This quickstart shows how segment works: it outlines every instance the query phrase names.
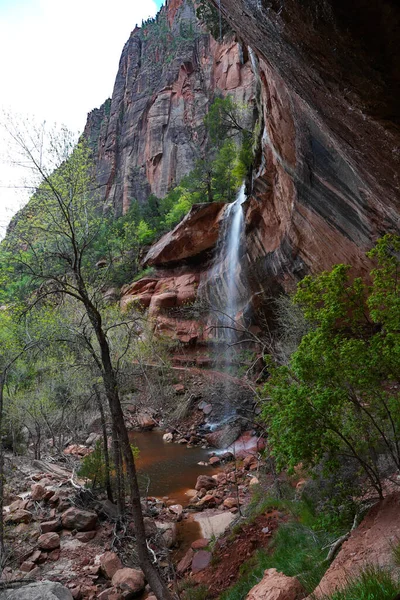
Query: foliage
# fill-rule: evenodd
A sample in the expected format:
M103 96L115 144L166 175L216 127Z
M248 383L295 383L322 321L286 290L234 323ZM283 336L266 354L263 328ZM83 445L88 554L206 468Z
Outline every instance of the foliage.
M198 0L196 12L197 18L204 24L206 28L216 40L220 40L224 37L232 32L231 27L223 17L218 9L214 7L212 3L208 0Z
M318 519L310 505L301 501L277 499L261 491L256 491L252 503L252 509L253 516L274 508L290 513L291 517L287 523L281 524L275 533L270 546L268 550L258 550L251 559L242 565L238 582L221 595L221 600L242 600L251 588L262 579L265 569L274 568L289 576L296 576L301 581L307 592L311 593L318 583L328 566L325 560L327 553L326 547L337 537L337 530L326 532L318 528Z
M81 477L90 480L92 489L105 489L107 481L107 475L103 443L98 439L92 452L87 455L82 459L80 468L77 474ZM131 444L132 454L136 460L139 456L139 449L135 446ZM112 461L110 461L110 468L112 473L114 467Z
M382 495L381 477L385 474L380 457L385 455L388 474L400 468L400 395L398 386L400 369L400 307L398 281L400 239L388 234L379 241L370 256L376 259L378 265L371 273L372 282L370 286L358 278L351 280L349 265L338 265L316 277L308 276L300 282L294 301L300 305L311 327L292 356L288 366L271 367L271 376L264 390L265 398L263 416L269 427L269 439L279 467L293 468L301 461L305 467L312 467L328 456L327 469L337 468L341 456L355 460L377 492Z
M322 600L394 600L400 592L400 582L389 571L379 568L369 567L364 570L359 577L348 582L344 589L339 590L328 596L324 596Z
M104 489L106 485L106 469L103 445L99 439L96 443L93 451L82 459L80 468L78 474L80 477L91 480L93 490L97 487Z
M236 102L229 93L225 98L217 97L212 104L204 120L212 143L219 145L225 139L239 135L243 138L249 139L251 135L251 131L247 126L249 119L249 110L247 106Z

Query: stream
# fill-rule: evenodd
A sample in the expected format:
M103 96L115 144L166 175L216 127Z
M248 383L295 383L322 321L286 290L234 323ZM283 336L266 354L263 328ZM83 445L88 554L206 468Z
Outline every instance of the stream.
M130 441L139 448L140 454L136 461L139 483L142 495L147 496L166 497L186 507L190 500L184 493L189 489L194 489L198 475L207 474L214 474L216 471L210 467L198 465L198 461L208 462L210 451L199 447L188 448L184 445L173 443L167 443L163 441L163 433L156 431L130 432Z

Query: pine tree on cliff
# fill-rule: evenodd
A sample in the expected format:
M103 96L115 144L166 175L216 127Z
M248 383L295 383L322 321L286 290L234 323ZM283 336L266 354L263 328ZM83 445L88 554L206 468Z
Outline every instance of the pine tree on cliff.
M96 270L94 248L101 233L104 221L100 204L96 199L97 186L94 179L89 150L83 140L76 144L74 137L67 131L49 133L47 137L43 130L9 123L8 130L22 157L37 179L35 193L17 220L14 229L7 242L13 264L21 275L29 278L31 306L45 303L49 301L62 303L64 297L68 297L76 303L77 311L82 311L86 318L85 327L92 327L94 343L90 342L89 352L100 373L112 420L112 425L119 442L126 467L136 539L140 564L151 588L159 600L172 600L172 596L148 553L135 463L121 406L116 366L113 362L109 339L102 314L103 306L102 287L105 275ZM110 252L107 259L112 266L113 258Z

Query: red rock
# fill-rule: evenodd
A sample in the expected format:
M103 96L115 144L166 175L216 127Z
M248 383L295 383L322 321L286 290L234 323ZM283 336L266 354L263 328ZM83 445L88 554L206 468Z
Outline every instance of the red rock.
M216 456L209 458L209 463L211 466L215 466L220 464L220 458Z
M141 429L145 429L147 430L152 429L155 427L156 423L153 417L150 415L146 413L142 412L137 415L136 418L138 424Z
M87 531L94 530L96 526L97 522L97 514L93 512L89 511L81 510L75 507L71 507L63 513L61 518L63 526L67 529L75 529L78 531Z
M48 532L50 533L45 533L41 535L38 539L38 546L43 550L53 550L59 548L60 544L60 538L58 534L53 532Z
M35 550L29 557L29 561L36 563L40 557L41 553L40 550Z
M60 556L60 550L58 549L56 549L49 552L47 559L53 561L58 561L58 560Z
M209 543L209 540L204 538L199 538L201 539L195 540L196 541L192 542L191 547L193 550L199 550L203 549L207 547Z
M34 562L29 561L25 561L19 566L20 570L24 572L28 572L32 571L35 567L36 566Z
M205 415L209 415L212 412L213 408L211 404L205 404L207 405L203 408L203 412Z
M236 458L240 459L244 458L249 455L254 455L265 448L265 440L254 435L250 432L246 432L240 436L232 446L228 450L234 454Z
M227 497L223 502L223 506L229 509L233 508L238 506L238 502L236 498L231 497Z
M47 489L44 496L43 500L46 502L47 502L54 496L55 492L55 490L49 489Z
M254 465L257 467L258 461L256 456L249 454L251 455L246 456L243 461L243 467L245 470L249 470L253 464Z
M93 539L96 535L97 531L87 531L85 532L80 532L76 533L75 538L84 543L88 542Z
M109 588L105 590L104 590L98 594L97 599L98 600L110 600L112 595L115 597L118 594L119 597L120 595L115 588Z
M195 487L195 489L198 491L204 488L205 490L209 490L217 487L217 483L213 477L205 475L199 475Z
M249 593L246 597L246 600L302 600L306 596L304 589L298 580L294 577L288 577L279 572L275 569L267 569L261 582L251 589Z
M164 235L157 243L153 245L145 258L145 264L152 265L166 264L171 261L175 262L181 260L197 255L206 250L214 247L217 241L219 232L219 226L222 214L225 207L222 203L214 203L206 205L194 205L190 211L182 221L170 232Z
M127 593L137 594L143 590L145 586L145 581L143 573L141 570L128 568L123 568L116 571L112 579L112 586L115 587L123 592L129 592Z
M80 586L78 586L70 589L71 594L74 600L80 600L82 599L82 595Z
M28 511L22 509L18 509L12 513L8 514L5 518L5 523L14 523L12 524L22 523L27 524L31 522L33 517L32 513Z
M179 517L181 517L182 513L183 513L183 509L182 505L178 504L174 504L170 506L169 505L168 510Z
M213 495L207 494L197 503L196 507L197 506L210 508L217 505L217 500Z
M110 551L106 552L100 556L100 565L101 569L104 574L108 579L112 579L116 571L123 568L122 562L121 561L116 553Z
M61 523L60 519L55 519L55 520L43 522L40 524L41 532L42 533L54 532L60 529L61 527Z
M190 548L179 562L177 566L177 572L179 575L183 575L189 568L191 566L194 555L194 552L192 548Z
M41 501L44 497L46 493L46 491L44 487L39 483L35 484L33 484L31 488L31 497L33 501Z
M193 561L192 559L191 569L193 573L197 573L207 568L210 563L212 557L212 553L204 550L200 550L194 554Z

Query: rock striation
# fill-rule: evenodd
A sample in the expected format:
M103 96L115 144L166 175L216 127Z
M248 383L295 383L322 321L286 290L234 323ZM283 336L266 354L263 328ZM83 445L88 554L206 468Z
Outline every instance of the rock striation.
M400 93L399 48L397 41L400 8L394 0L368 2L357 0L349 7L348 3L326 0L306 3L293 0L282 2L250 2L246 0L221 0L223 14L253 51L253 65L259 84L260 132L258 169L254 174L246 211L247 231L247 248L252 279L260 283L277 280L286 287L308 271L318 271L338 262L351 262L360 273L369 268L363 255L374 240L386 232L399 230L400 199L399 178L400 157L399 100Z
M90 114L85 132L96 152L99 181L107 203L119 214L126 212L134 198L144 204L151 192L161 197L189 171L205 142L203 119L216 92L233 94L238 101L255 104L258 112L256 165L247 183L247 200L243 205L245 213L245 237L241 250L241 272L244 278L237 286L248 294L242 303L243 318L250 314L256 301L290 289L307 273L318 272L340 262L351 263L360 276L371 270L365 253L377 238L389 231L399 231L400 215L399 169L400 165L399 91L400 87L399 48L395 38L400 17L399 7L394 0L348 3L325 0L305 4L295 0L279 3L220 0L223 13L236 32L236 38L220 44L202 29L188 0L170 0L154 21L134 30L123 50L112 99ZM208 322L183 318L176 309L201 298L209 280L218 293L224 295L224 276L211 269L224 212L220 205L200 205L179 225L150 248L145 261L155 269L155 276L123 288L122 307L135 300L155 314L158 329L185 342L205 341Z
M100 188L107 203L119 214L125 213L134 199L144 204L151 192L161 198L192 169L206 140L203 120L216 93L231 93L239 102L248 103L254 98L254 78L249 60L244 61L240 45L234 39L220 44L204 31L196 18L194 6L189 0L174 0L161 9L156 18L133 30L123 50L111 99L89 114L84 134L94 149Z

